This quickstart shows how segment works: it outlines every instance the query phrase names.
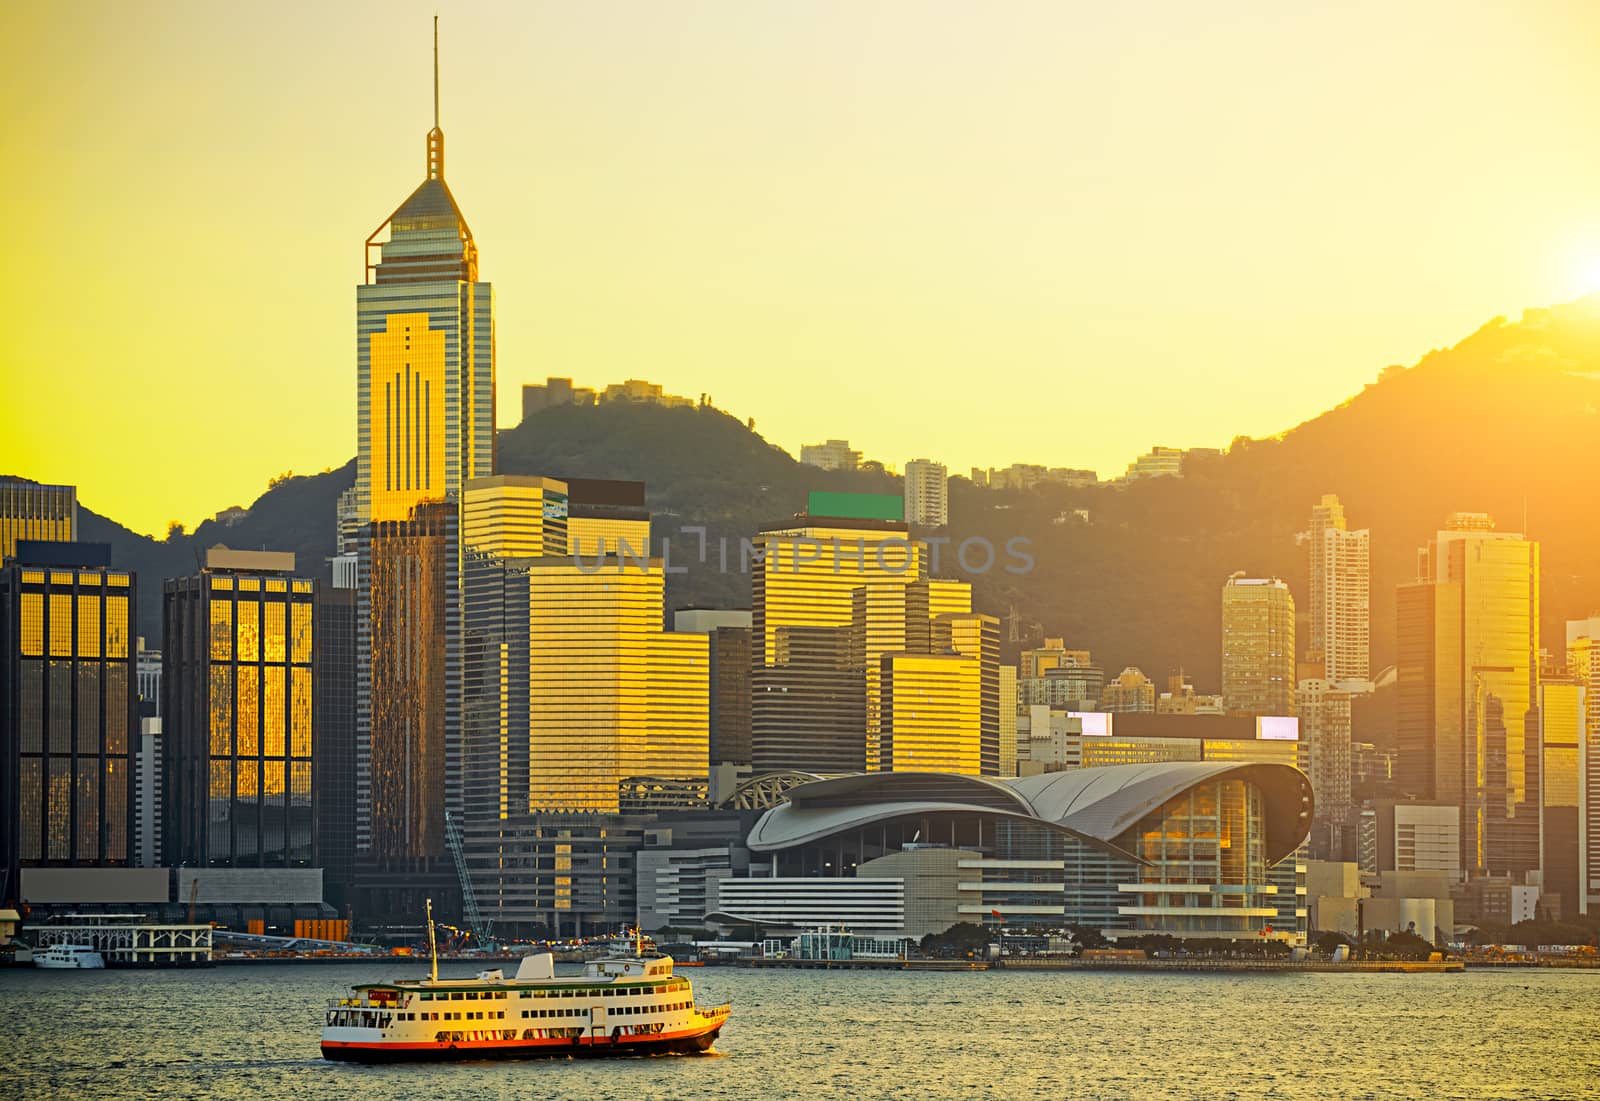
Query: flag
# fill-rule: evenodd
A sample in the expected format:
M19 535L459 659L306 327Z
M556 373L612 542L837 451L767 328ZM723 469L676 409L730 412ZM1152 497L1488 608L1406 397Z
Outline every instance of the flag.
M998 910L991 910L991 915L998 920L1003 923L1007 920L1003 916Z

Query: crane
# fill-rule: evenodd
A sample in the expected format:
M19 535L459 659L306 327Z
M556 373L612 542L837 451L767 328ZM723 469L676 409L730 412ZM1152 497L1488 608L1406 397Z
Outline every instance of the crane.
M489 923L485 922L478 907L465 859L464 847L459 827L454 817L446 810L445 817L447 846L453 858L462 895L463 919L470 933L477 937L482 948L495 948Z

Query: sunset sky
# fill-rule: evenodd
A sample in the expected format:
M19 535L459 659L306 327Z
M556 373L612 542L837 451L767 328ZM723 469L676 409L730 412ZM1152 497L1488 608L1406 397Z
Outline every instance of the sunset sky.
M354 313L364 239L420 180L431 111L430 16L440 13L447 177L472 227L497 298L500 424L516 423L521 384L560 374L590 386L640 376L689 397L704 393L786 449L838 436L894 467L922 455L965 469L1020 461L1093 468L1112 476L1151 444L1223 446L1236 435L1272 435L1352 395L1384 367L1458 340L1488 319L1600 289L1599 6L1592 3L1108 4L777 2L665 3L6 4L0 14L8 55L3 69L6 242L0 285L13 317L0 331L0 472L79 485L80 502L147 533L255 500L273 474L342 465L356 451Z

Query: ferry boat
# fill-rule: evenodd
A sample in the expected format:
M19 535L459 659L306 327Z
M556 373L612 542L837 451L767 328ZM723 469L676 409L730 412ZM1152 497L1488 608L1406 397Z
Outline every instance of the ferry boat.
M106 965L103 956L90 945L64 944L55 944L44 951L35 953L33 959L36 967L47 969L104 969Z
M620 956L588 962L582 975L556 977L551 952L525 956L511 980L499 969L483 970L470 980L439 980L430 904L429 922L431 969L429 978L354 986L353 996L329 1003L321 1036L322 1055L329 1060L375 1062L563 1056L589 1057L650 1054L694 1054L710 1049L728 1018L731 1005L697 1006L689 980L675 976L671 957Z

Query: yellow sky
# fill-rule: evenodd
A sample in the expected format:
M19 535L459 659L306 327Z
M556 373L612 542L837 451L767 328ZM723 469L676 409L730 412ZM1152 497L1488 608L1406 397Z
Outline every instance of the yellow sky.
M642 376L691 397L704 392L783 447L839 436L889 464L932 456L958 469L1023 461L1118 471L1149 444L1224 446L1236 434L1271 435L1350 396L1383 367L1460 338L1492 316L1576 297L1600 279L1600 142L1595 141L1600 6L1587 3L1103 4L783 2L440 4L448 178L479 240L483 277L496 284L501 424L516 421L521 383L564 374L591 385ZM79 484L82 502L146 532L255 499L272 474L338 465L354 454L354 299L363 239L421 179L430 107L429 4L17 4L1 7L5 245L0 287L11 314L0 330L0 471Z

